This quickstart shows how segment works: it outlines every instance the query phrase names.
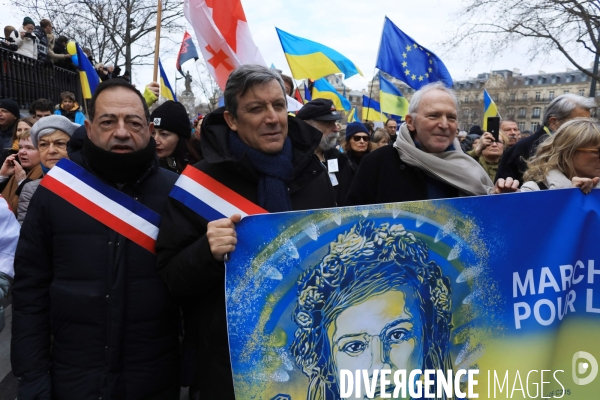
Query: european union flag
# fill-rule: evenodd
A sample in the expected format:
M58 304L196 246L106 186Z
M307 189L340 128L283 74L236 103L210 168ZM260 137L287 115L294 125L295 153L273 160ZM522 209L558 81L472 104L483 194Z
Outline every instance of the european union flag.
M434 53L421 46L392 23L390 19L386 17L377 60L376 67L381 70L404 82L411 87L417 90L428 83L442 81L447 87L451 87L453 83L451 76L444 64Z

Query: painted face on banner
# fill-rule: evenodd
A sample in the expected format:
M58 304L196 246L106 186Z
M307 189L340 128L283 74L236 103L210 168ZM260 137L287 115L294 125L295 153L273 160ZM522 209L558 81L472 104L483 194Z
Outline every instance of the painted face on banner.
M421 368L422 350L422 324L415 302L407 299L407 293L410 299L414 298L413 291L407 287L404 291L394 290L373 296L362 302L348 307L333 321L328 330L328 337L339 383L340 370L368 370L371 377L374 370L388 369L393 374L397 370L406 370L408 375L412 370ZM387 387L388 393L392 392L394 388Z

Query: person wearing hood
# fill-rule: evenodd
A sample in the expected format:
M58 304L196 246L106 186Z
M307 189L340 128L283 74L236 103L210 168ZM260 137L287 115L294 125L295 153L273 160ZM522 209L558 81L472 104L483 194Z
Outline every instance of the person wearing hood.
M410 102L406 121L401 127L396 141L393 146L386 146L364 157L355 176L346 200L346 205L362 205L483 195L495 193L513 192L517 190L519 184L511 179L499 180L495 187L487 174L477 161L463 152L456 136L458 132L458 101L454 92L439 82L427 84L414 94Z
M224 96L225 105L206 116L202 125L201 142L204 159L194 165L195 175L208 176L240 197L232 200L254 203L253 207L268 212L280 212L335 207L335 197L327 172L314 153L322 138L322 132L296 117L288 116L284 82L278 72L259 65L242 65L232 72L227 80ZM190 203L171 197L162 221L157 242L158 270L174 295L186 298L192 308L184 313L184 326L187 331L183 346L193 348L196 353L190 365L195 371L187 372L195 378L188 383L206 399L235 399L230 362L225 305L225 256L236 248L235 225L242 218L238 213L215 219Z
M83 125L85 120L84 114L80 111L80 107L76 100L75 95L71 92L65 91L60 94L60 98L61 102L58 110L55 111L54 114L64 116L73 122L79 125Z
M19 30L19 34L15 41L18 47L17 53L34 59L38 59L38 44L39 40L34 33L35 25L33 21L30 17L25 17L23 21L23 26Z
M134 86L118 79L100 83L90 101L89 120L84 121L88 133L82 148L59 161L45 176L30 202L15 255L14 269L11 362L13 373L19 379L18 399L150 399L179 400L179 307L156 272L155 238L169 193L177 178L176 174L158 167L155 142L151 135L153 124L148 122L150 114L142 96ZM70 131L72 124L61 128Z
M9 151L12 148L14 139L14 133L16 129L17 122L20 118L20 108L18 103L12 99L0 99L0 163L3 163L6 157L10 154Z
M68 158L67 149L67 144L74 133L80 126L70 121L65 117L57 115L52 115L41 119L34 124L30 131L31 140L35 148L39 151L40 163L44 176L61 158ZM19 224L23 223L31 199L41 182L41 178L26 183L22 188L19 197L17 211L17 217Z
M152 135L156 142L157 154L159 158L159 165L176 173L180 174L188 164L194 164L202 158L198 155L195 145L199 140L191 135L191 127L188 115L184 106L181 103L170 100L162 104L153 111L150 118L154 125L154 129Z

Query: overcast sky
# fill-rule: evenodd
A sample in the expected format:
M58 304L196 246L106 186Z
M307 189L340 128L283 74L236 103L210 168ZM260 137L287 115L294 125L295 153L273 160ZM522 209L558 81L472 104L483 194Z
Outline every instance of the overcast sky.
M491 58L480 53L472 54L467 46L456 49L444 49L442 43L456 29L457 14L465 0L242 0L253 37L269 67L272 63L278 68L289 74L289 70L275 30L275 26L295 35L319 42L338 51L356 63L365 76L356 76L348 79L345 84L352 89L364 89L374 73L374 67L385 14L389 17L397 26L423 46L437 54L444 61L454 80L465 79L490 70L519 68L523 74L531 74L543 70L547 72L563 71L567 68L573 68L563 56L557 53L543 59L529 60L528 44L524 42L514 50ZM0 0L0 26L11 25L19 27L24 16L6 0ZM179 46L162 40L162 51L171 48L171 55L161 57L169 79L175 75L175 57ZM134 67L134 82L139 87L150 81L152 76L152 67ZM197 71L189 61L184 66L196 79ZM583 65L589 65L593 60L582 59ZM178 92L184 84L178 83ZM193 29L187 29L194 36ZM181 38L174 38L178 43Z

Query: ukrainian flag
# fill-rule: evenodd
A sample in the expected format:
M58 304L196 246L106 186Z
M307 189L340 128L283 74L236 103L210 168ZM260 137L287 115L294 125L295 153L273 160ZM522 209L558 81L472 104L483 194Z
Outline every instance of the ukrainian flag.
M91 63L78 44L76 44L77 55L79 72L81 83L83 98L86 99L91 99L93 94L100 83L100 80L97 72L94 67Z
M349 112L347 120L348 123L355 122L361 122L357 119L356 108L351 108L353 109Z
M498 116L498 112L496 104L486 90L484 88L484 111L482 128L485 133L487 130L487 121L488 117L494 117Z
M312 92L312 99L322 98L332 100L337 110L343 109L347 111L350 110L351 106L350 102L345 98L339 94L336 90L324 77L315 81Z
M395 87L392 83L379 74L380 80L380 103L382 112L392 114L404 118L408 111L408 101L403 96L399 89Z
M160 81L160 95L168 100L177 101L176 95L172 89L159 59Z
M364 95L363 94L362 111L362 117L363 121L384 122L381 112L380 103Z
M363 75L356 65L347 58L336 51L321 44L302 38L295 36L276 28L284 52L294 78L299 79L311 78L316 80L325 76L341 72L348 78L357 74Z

